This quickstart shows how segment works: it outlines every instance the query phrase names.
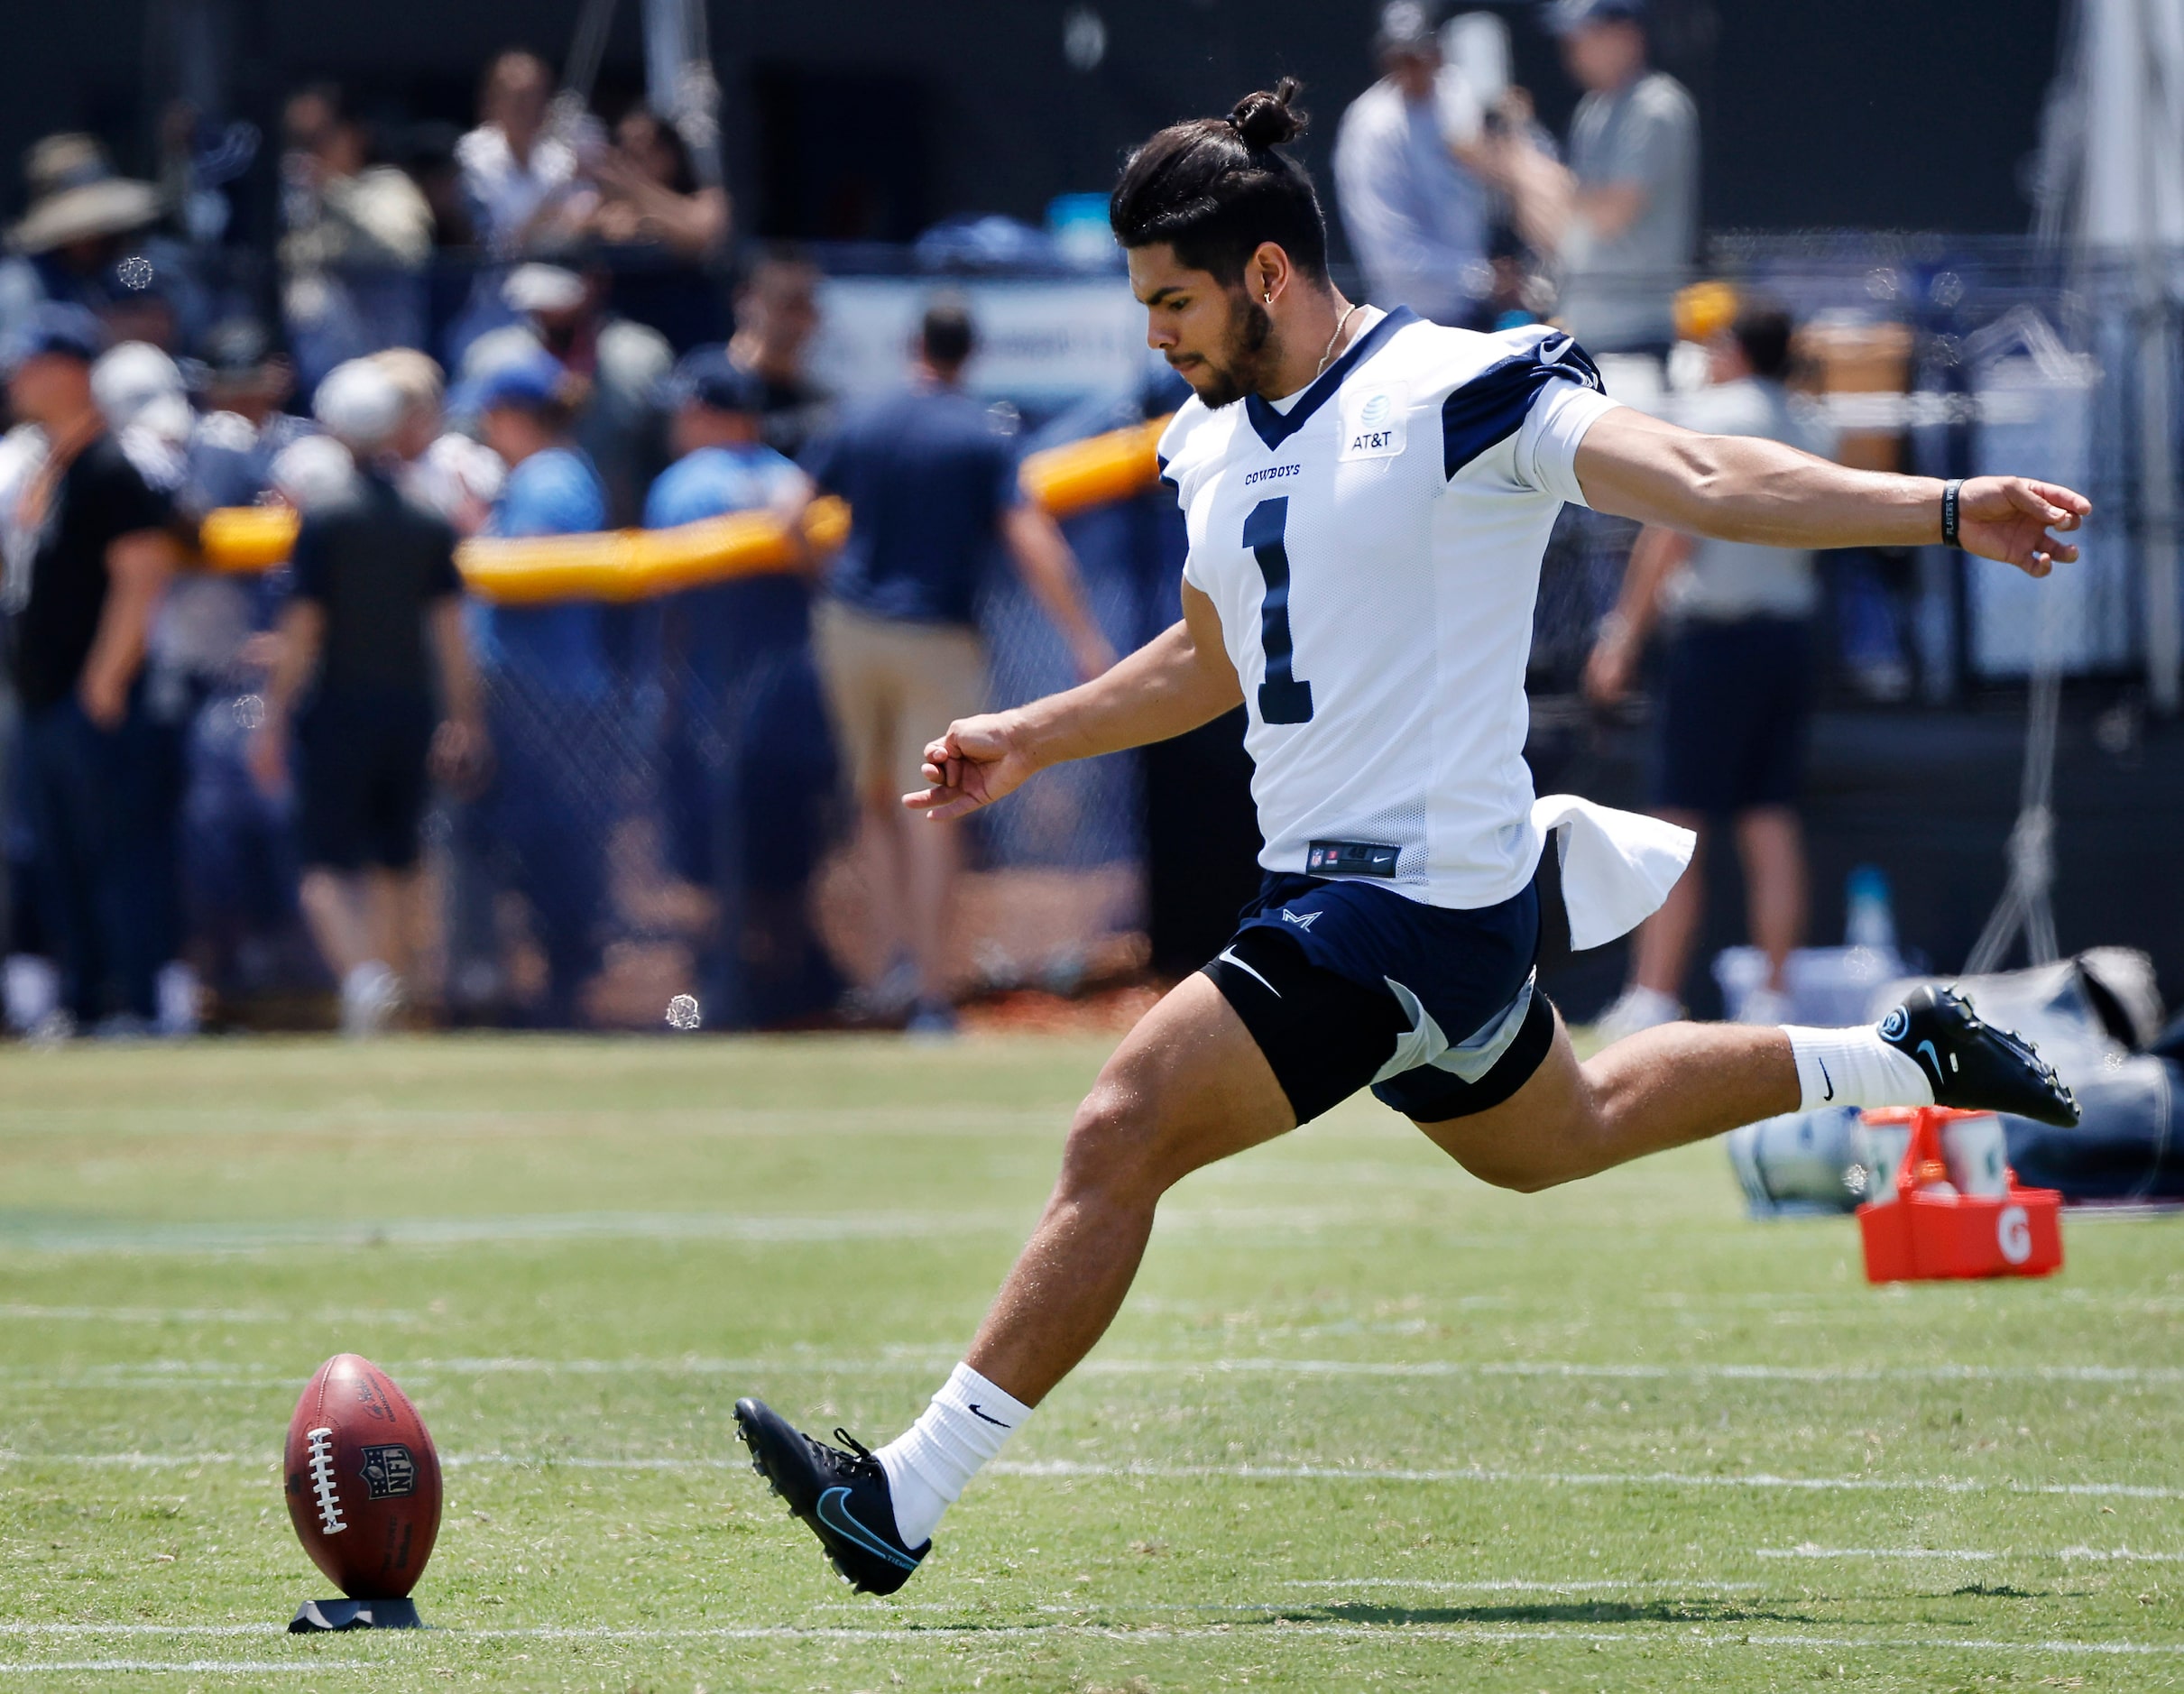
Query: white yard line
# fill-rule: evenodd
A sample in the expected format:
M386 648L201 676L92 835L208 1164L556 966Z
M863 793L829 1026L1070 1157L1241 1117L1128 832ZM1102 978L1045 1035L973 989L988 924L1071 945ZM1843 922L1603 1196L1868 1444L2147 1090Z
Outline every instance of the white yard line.
M1447 1579L1397 1578L1297 1579L1286 1585L1298 1589L1342 1591L1370 1589L1442 1593L1522 1593L1562 1594L1628 1592L1747 1592L1764 1589L1764 1583L1694 1579L1555 1580L1533 1579Z
M1673 1643L1715 1649L1747 1646L1839 1650L1916 1650L2109 1656L2171 1656L2184 1654L2184 1643L1844 1635L1788 1632L1709 1634L1696 1627L1679 1634L1673 1628L1576 1629L1554 1626L1484 1626L1443 1623L1374 1623L1272 1618L1262 1625L1267 1635L1249 1640L1322 1637L1370 1638L1389 1643L1415 1641L1499 1643L1563 1641L1646 1648ZM1129 1640L1238 1640L1239 1624L1126 1625L1078 1621L1066 1623L798 1627L777 1625L664 1627L573 1626L441 1627L410 1638L422 1653L439 1644L486 1641L650 1643L728 1642L912 1643L958 1640L991 1641L1060 1636ZM92 1659L67 1662L0 1662L0 1673L23 1674L70 1671L139 1670L200 1672L366 1668L367 1661L327 1661L315 1656L292 1662Z
M1892 1549L1831 1549L1811 1546L1755 1549L1756 1558L1773 1560L1880 1560L1991 1561L2005 1556L1997 1551L1978 1550ZM2026 1557L2057 1556L2027 1553Z
M1965 1382L2170 1386L2184 1383L2184 1367L2074 1364L2003 1366L1948 1362L1901 1367L1831 1367L1710 1362L1624 1364L1547 1360L1445 1360L1387 1361L1256 1357L1161 1359L1094 1357L1077 1369L1080 1376L1177 1376L1188 1377L1278 1376L1291 1378L1440 1379L1544 1378L1714 1382L1776 1381L1802 1385ZM552 1358L516 1356L429 1358L385 1362L396 1376L521 1375L604 1376L745 1376L800 1373L841 1374L945 1369L958 1351L952 1344L893 1349L877 1355L829 1357L791 1354L769 1358ZM155 1359L93 1365L63 1377L25 1365L0 1367L0 1378L59 1388L127 1386L133 1377L161 1385L186 1377L198 1386L247 1386L295 1381L292 1372L179 1359Z
M987 1472L1037 1478L1144 1478L1151 1479L1212 1479L1503 1484L1583 1487L1741 1487L1807 1491L1985 1493L2171 1499L2184 1497L2184 1487L2117 1483L2030 1484L1972 1478L1793 1478L1764 1473L1736 1475L1661 1472L1562 1472L1462 1468L1383 1468L1299 1465L1272 1466L1109 1465L1060 1460L999 1460L986 1467Z
M1429 1468L1286 1465L1109 1464L1062 1459L1000 1460L987 1466L987 1473L1037 1479L1214 1480L1500 1485L1593 1487L1744 1488L1822 1492L1923 1492L2157 1499L2184 1499L2184 1487L2108 1482L2026 1483L1969 1478L1798 1478L1766 1473L1582 1472L1511 1470L1483 1468ZM703 1455L605 1457L493 1453L441 1455L446 1468L567 1468L621 1472L742 1469L747 1459ZM278 1461L271 1453L27 1453L0 1450L0 1465L56 1465L151 1469L230 1464L275 1468Z
M426 1321L424 1314L408 1311L347 1308L309 1314L274 1309L53 1305L0 1303L0 1320L109 1323L256 1323L355 1322L361 1320L401 1324L418 1324Z
M1791 1548L1755 1548L1755 1556L1765 1560L1989 1561L2006 1559L2130 1562L2184 1562L2184 1551L2143 1551L2124 1548L2105 1551L2078 1545L2051 1551L2032 1551L1844 1548L1826 1548L1806 1545Z
M356 1660L328 1660L317 1657L296 1661L229 1661L209 1660L176 1661L104 1658L75 1661L0 1662L0 1676L97 1672L162 1672L173 1674L228 1675L297 1674L374 1668L370 1662Z
M225 1254L281 1248L419 1247L588 1239L703 1240L765 1244L819 1244L856 1240L919 1239L971 1231L1022 1232L1029 1214L1018 1212L882 1212L805 1216L696 1211L511 1215L496 1218L455 1216L363 1220L265 1221L254 1224L117 1223L100 1226L22 1225L0 1229L0 1250L52 1252L131 1250L148 1253Z
M70 1637L163 1636L195 1638L285 1635L288 1632L287 1625L272 1623L203 1625L169 1625L144 1623L52 1623L12 1621L0 1623L0 1636Z

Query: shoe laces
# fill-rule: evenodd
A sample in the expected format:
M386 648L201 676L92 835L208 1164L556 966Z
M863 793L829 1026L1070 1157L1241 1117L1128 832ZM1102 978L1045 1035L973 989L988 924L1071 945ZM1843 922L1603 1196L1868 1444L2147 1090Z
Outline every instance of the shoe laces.
M853 1475L884 1475L884 1470L875 1454L844 1429L838 1426L834 1432L836 1441L849 1450L845 1452L827 1448L825 1443L812 1443L827 1453L835 1469Z

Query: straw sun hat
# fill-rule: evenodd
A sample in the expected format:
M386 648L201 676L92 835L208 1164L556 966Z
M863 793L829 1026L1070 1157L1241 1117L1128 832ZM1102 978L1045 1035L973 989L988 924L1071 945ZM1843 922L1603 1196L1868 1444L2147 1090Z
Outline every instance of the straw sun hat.
M46 136L33 144L25 156L25 175L31 192L31 209L9 232L9 244L17 252L32 255L78 242L126 233L154 222L162 211L160 190L152 183L118 177L102 143L88 133L68 133Z

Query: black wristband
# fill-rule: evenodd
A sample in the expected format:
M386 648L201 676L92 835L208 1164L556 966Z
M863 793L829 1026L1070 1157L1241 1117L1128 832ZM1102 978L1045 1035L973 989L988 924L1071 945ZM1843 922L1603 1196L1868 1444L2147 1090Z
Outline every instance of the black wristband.
M1944 482L1941 504L1942 545L1954 548L1959 548L1959 502L1962 479L1950 479Z

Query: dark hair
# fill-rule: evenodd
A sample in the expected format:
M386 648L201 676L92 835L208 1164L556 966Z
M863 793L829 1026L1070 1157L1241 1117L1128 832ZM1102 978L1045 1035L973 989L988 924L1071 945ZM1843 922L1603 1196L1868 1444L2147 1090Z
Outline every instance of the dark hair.
M1778 382L1787 376L1792 365L1792 349L1794 324L1789 310L1779 302L1764 297L1749 297L1740 304L1730 329L1755 375Z
M1299 163L1272 150L1296 139L1306 128L1307 115L1291 105L1303 85L1285 76L1272 91L1255 91L1238 102L1229 116L1182 122L1160 131L1130 155L1110 201L1110 226L1125 248L1168 242L1183 263L1232 283L1240 279L1252 252L1263 242L1280 245L1295 265L1314 278L1326 276L1326 238L1323 216L1309 175Z
M634 119L650 125L659 143L667 149L671 160L670 181L663 185L675 193L687 195L695 192L698 185L689 148L679 130L642 101L627 107L613 125L616 142L619 146L621 127Z
M975 344L975 329L967 306L959 299L943 298L928 304L921 323L920 345L926 361L940 371L953 371L966 363Z
M482 108L505 71L520 62L535 68L538 78L545 82L548 94L552 93L554 78L552 69L542 56L528 47L513 46L502 49L489 60L481 77L478 87L478 102Z

